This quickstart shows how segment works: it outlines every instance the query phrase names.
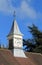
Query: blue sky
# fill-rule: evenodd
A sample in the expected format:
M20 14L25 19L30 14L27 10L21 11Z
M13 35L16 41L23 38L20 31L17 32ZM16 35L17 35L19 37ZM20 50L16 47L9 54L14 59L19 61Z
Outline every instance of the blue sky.
M27 39L27 38L31 38L31 36L29 32L29 29L27 29L27 26L30 26L34 23L39 29L40 30L42 31L42 0L0 0L0 43L5 44L3 45L7 45L8 41L7 39L7 35L9 32L11 28L12 23L14 19L13 15L14 13L14 9L16 12L16 20L22 33L24 34L24 38Z

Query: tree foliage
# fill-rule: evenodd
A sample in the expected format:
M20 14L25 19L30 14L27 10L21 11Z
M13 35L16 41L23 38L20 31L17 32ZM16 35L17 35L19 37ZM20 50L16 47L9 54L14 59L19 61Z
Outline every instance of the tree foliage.
M29 31L32 35L32 39L24 40L23 39L24 43L24 46L26 46L25 51L27 48L27 51L33 52L37 52L42 53L42 32L33 24L32 26L28 26L28 27L30 31Z

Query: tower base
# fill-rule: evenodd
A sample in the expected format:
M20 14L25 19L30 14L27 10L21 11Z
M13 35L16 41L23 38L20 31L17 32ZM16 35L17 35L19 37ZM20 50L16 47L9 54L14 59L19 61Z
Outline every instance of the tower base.
M21 49L13 49L13 55L16 57L22 57L27 58L23 50Z

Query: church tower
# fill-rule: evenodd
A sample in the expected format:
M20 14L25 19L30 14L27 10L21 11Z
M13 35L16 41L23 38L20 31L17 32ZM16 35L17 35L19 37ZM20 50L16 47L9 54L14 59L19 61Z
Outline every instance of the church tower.
M8 35L9 47L9 48L15 57L22 57L26 58L25 54L22 48L23 46L23 35L20 31L18 25L16 21L16 19L14 19L11 29Z

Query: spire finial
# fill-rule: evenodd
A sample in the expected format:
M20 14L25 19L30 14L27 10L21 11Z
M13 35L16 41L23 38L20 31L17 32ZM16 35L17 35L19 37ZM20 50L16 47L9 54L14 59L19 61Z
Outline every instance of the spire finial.
M14 17L14 21L16 17L16 11L14 11L14 16L13 14Z

